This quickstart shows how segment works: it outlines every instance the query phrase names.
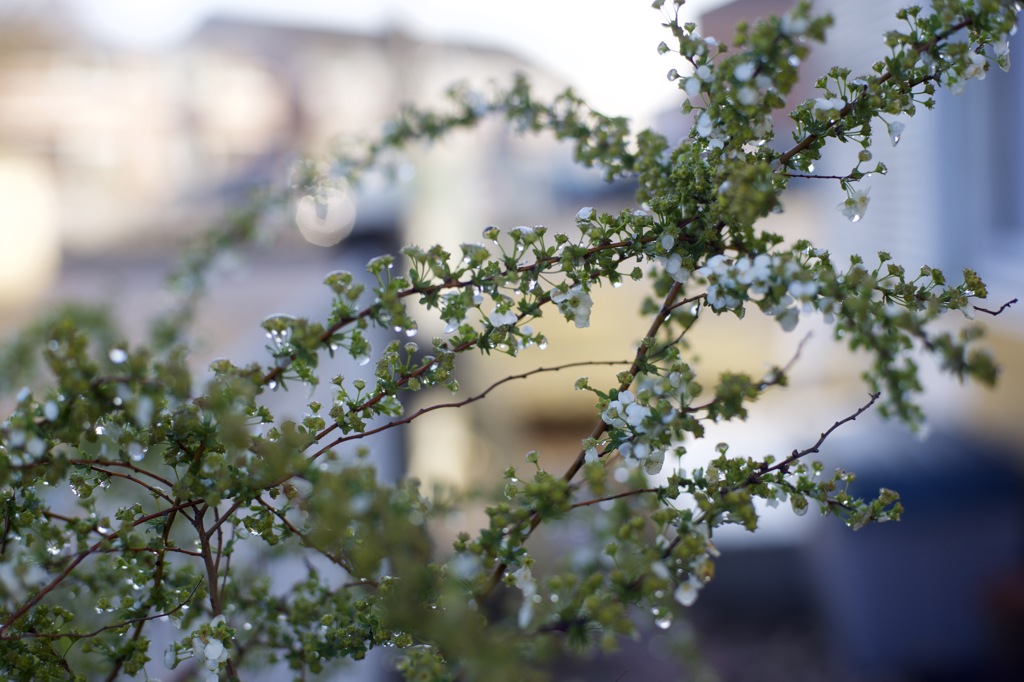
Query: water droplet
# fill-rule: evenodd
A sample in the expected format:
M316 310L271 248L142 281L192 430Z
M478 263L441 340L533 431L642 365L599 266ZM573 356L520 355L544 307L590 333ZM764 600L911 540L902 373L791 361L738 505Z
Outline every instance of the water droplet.
M801 62L800 58L796 55L790 55L787 60L790 65L794 67L798 67Z
M862 219L862 214L858 213L854 213L850 218L850 222L855 223Z
M118 348L112 348L108 354L110 361L115 364L122 364L128 360L128 354L124 349Z
M620 281L616 281L611 285L615 288L619 288L622 286L622 282Z
M416 336L418 332L418 330L415 326L405 330L405 335L410 338Z
M368 364L371 358L367 355L362 355L355 358L356 362L358 366L364 366Z
M655 619L655 625L660 629L664 630L669 628L672 623L672 619L671 615L667 615Z
M136 442L132 442L128 447L128 454L130 459L135 462L141 461L144 459L146 452L140 443Z
M545 350L548 346L547 340L543 340L545 341L541 341L538 345L539 350Z
M267 385L270 390L276 390L278 386L278 382L273 380L272 379Z

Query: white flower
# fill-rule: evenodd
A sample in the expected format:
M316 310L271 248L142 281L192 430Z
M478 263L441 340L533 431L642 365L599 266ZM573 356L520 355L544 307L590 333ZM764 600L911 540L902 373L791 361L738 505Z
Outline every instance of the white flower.
M724 256L720 254L716 254L707 260L704 266L698 269L695 273L703 277L707 277L712 274L721 275L725 273L729 266L728 259Z
M33 457L40 457L46 452L47 448L46 442L38 437L34 436L26 443L25 448L26 452Z
M659 473L663 467L665 458L665 450L657 449L650 453L644 462L644 467L647 474L651 475L655 475Z
M752 62L745 62L736 66L733 73L736 80L740 82L745 82L750 80L754 75L756 68L755 64Z
M695 70L695 76L701 81L706 82L710 81L712 76L710 67L707 65L702 65Z
M863 216L869 203L869 199L868 195L870 188L862 190L853 190L845 201L837 205L837 209L852 222L858 222Z
M797 308L786 308L776 315L776 319L785 332L790 332L795 328L799 320L799 312Z
M575 285L563 294L557 290L551 295L552 302L556 303L559 309L566 318L574 322L577 328L584 328L590 325L590 315L593 302L589 294L579 285Z
M221 663L227 660L228 656L228 651L221 640L215 638L211 638L204 649L204 654L209 668L211 662L215 666L209 669L217 669Z
M535 234L534 228L527 226L517 226L510 229L508 233L518 240L529 242Z
M984 56L975 52L969 52L968 55L969 62L963 73L964 79L971 79L976 78L980 80L984 80L986 73L986 67L987 61Z
M812 281L803 282L798 280L792 280L788 287L788 292L794 299L806 299L811 298L817 294L818 286L816 282Z
M635 428L641 427L642 422L651 414L651 409L647 407L634 402L626 407L625 414L627 424Z
M173 643L165 650L164 659L164 666L169 669L174 669L178 662L177 652L174 644Z
M782 34L792 37L803 34L809 27L810 23L807 18L796 16L792 13L787 13L781 19L780 29Z
M513 577L516 585L521 591L523 595L523 601L518 613L518 624L521 629L525 629L529 624L532 617L534 598L537 594L537 587L529 567L523 567L513 573Z
M736 271L735 278L738 283L748 285L765 282L771 274L771 258L766 254L759 254L752 260L746 257L742 257L736 262L735 269Z
M517 322L518 316L511 310L502 312L497 308L489 314L488 319L494 327L508 326L513 325Z
M686 94L692 97L697 96L701 91L702 84L700 79L696 77L690 77L685 80L683 84L683 89Z
M737 101L744 106L750 106L756 104L759 98L756 89L746 86L739 89L737 93Z
M47 401L45 404L43 409L44 417L47 421L55 421L59 415L59 407L52 401Z
M682 255L674 253L666 257L659 257L658 260L668 274L671 275L676 282L683 283L687 281L690 276L690 272L686 269L682 267Z
M579 210L576 216L576 221L588 221L592 220L595 216L596 212L593 207L584 207Z
M193 655L200 661L205 661L205 644L199 636L195 636L192 641L192 647Z
M961 95L965 90L965 80L957 77L954 73L947 72L943 77L944 84L950 91L954 95Z
M627 425L626 418L628 408L635 403L635 399L633 395L629 390L619 392L616 400L611 401L602 413L602 418L609 426L619 428L625 428Z
M675 600L683 606L688 607L692 606L696 601L699 595L699 591L703 586L695 576L691 576L688 580L680 584L676 589L674 593Z
M1009 42L1005 39L994 42L990 46L997 64L1002 71L1008 71L1010 67Z
M696 133L702 137L709 137L713 129L713 123L711 118L705 110L698 119L696 126Z

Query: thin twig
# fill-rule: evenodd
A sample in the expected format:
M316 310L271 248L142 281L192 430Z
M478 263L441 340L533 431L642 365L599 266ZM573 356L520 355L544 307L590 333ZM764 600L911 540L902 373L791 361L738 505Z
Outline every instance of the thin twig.
M593 505L608 501L641 494L654 493L662 492L660 488L643 488L623 492L603 497L576 503L570 506L570 509L574 509Z
M106 631L122 628L134 624L139 624L174 614L190 602L202 583L201 579L190 591L187 597L171 610L157 614L129 619L121 622L101 627L89 633L47 633L23 632L18 634L18 638L51 639L61 639L65 638L75 640L91 638Z
M536 374L547 372L555 372L574 367L628 364L628 360L620 361L583 361L548 367L539 367L520 374L507 376L493 383L481 392L471 397L458 401L436 404L421 409L404 418L393 420L379 427L354 434L343 436L324 446L310 457L311 461L317 459L333 447L345 442L370 436L395 427L407 424L427 413L440 409L449 408L459 408L483 399L500 385L516 380L525 379Z
M0 627L0 639L7 638L5 634L13 625L17 621L51 592L88 556L100 550L103 544L110 541L105 539L94 544L87 550L79 553L65 568L62 572L55 577L45 586L38 591L20 607L14 610ZM184 508L193 507L199 504L199 500L193 500L136 519L131 523L131 527L136 527L156 518Z
M995 311L988 309L975 305L973 307L975 310L989 314L993 316L996 316L1000 314L1006 309L1019 301L1015 298L1005 303L999 308Z
M655 316L644 338L653 339L671 314L672 307L682 289L682 283L675 282L667 293L659 311ZM650 346L642 343L637 350L629 370L629 380L621 383L619 387L620 391L628 390L649 352ZM495 567L484 590L476 596L478 603L498 585L508 568L507 563L501 562ZM562 480L568 482L572 480L585 463L586 451L582 447L576 458L563 475ZM527 528L523 536L523 540L529 537L541 522L541 515L535 511L530 516ZM599 419L589 437L596 440L604 433L608 426L603 419Z

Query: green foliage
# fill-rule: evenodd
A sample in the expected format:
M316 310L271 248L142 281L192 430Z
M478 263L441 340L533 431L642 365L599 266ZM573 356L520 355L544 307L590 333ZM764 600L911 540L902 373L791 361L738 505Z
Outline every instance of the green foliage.
M0 429L0 503L3 507L0 595L0 669L11 679L50 679L139 673L151 656L148 634L162 620L178 628L164 659L169 667L191 664L211 678L241 679L248 667L284 661L298 680L384 646L398 652L397 666L408 680L543 679L544 661L565 652L614 647L619 637L635 635L647 614L660 623L694 602L715 571L714 531L727 523L757 530L756 499L836 516L853 528L900 517L899 495L884 488L873 501L849 495L853 475L809 460L832 432L873 406L916 427L921 421L917 356L931 354L950 375L991 385L997 376L992 359L974 346L981 329L937 330L936 321L953 310L971 317L986 285L972 270L956 285L933 267L911 274L881 251L873 268L858 256L843 264L804 240L791 244L759 227L795 176L807 177L830 142L860 146L857 166L837 181L847 198L836 208L856 222L869 204L858 183L870 171L872 137L882 124L895 144L903 126L890 118L932 106L936 87L959 88L993 64L1009 66L1004 44L1020 10L1015 3L934 1L932 13L910 8L899 13L907 28L886 35L887 52L866 76L836 67L817 83L821 95L794 107L794 144L781 152L773 144L772 117L797 81L797 66L832 23L803 2L785 16L739 27L731 47L700 35L659 1L672 41L658 48L693 75L669 74L686 96L681 109L694 119L690 136L674 147L654 130L631 134L627 120L596 113L570 91L540 103L524 79L490 96L455 87L446 112L406 108L362 154L299 166L291 190L316 196L340 179L351 182L411 143L438 139L490 116L503 116L520 132L548 132L573 144L578 162L637 182L638 207L607 214L585 206L565 234L538 228L485 229L482 243L463 243L458 252L412 246L368 262L369 286L350 272L330 272L323 281L333 298L329 317L321 321L278 315L266 319L268 361L243 367L218 359L206 384L194 382L187 367L187 326L218 256L259 236L261 217L284 197L262 197L200 243L175 277L181 304L154 329L150 345L130 348L98 312L60 311L27 330L0 355L2 388L8 392L25 383ZM341 445L483 398L490 392L406 414L402 394L439 386L458 394L458 364L466 353L517 355L524 348L549 343L530 323L546 314L588 327L595 289L628 278L650 284L642 310L650 319L627 370L579 379L575 388L594 394L595 426L566 472L543 470L535 452L527 455L528 475L509 467L478 534L462 533L451 547L435 546L430 526L467 501L442 494L424 496L413 479L383 486L368 459L338 457ZM698 378L687 343L695 324L724 313L769 316L788 332L803 314L822 314L840 342L867 355L870 399L803 449L758 459L719 446L716 460L687 472L675 458L713 422L746 418L750 404L770 388L786 386L789 365L758 377L736 371ZM566 520L590 522L589 548L558 567L538 566L529 549L533 531ZM266 392L328 380L332 404L313 403L299 422L277 419L266 404ZM251 562L255 554L302 557L306 572L282 594ZM445 333L426 344L399 341L372 348L372 327L412 337L418 308L446 323ZM325 353L375 367L369 380L327 375L320 365ZM557 368L539 368L498 382L520 379ZM40 364L49 374L29 379Z

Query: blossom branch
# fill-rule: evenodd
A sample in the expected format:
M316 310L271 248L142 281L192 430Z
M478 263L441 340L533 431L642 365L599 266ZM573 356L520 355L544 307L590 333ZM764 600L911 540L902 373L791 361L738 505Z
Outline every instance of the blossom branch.
M7 638L6 633L13 625L17 621L57 587L87 557L101 549L104 543L110 541L105 539L95 543L88 549L79 553L61 572L23 604L12 612L0 627L0 639ZM197 506L201 502L197 500L192 500L136 519L129 525L135 528L152 520L179 510Z
M830 427L820 434L816 442L809 447L802 450L793 450L789 456L782 460L771 465L763 462L757 472L751 474L748 478L746 484L752 485L760 482L766 474L777 471L786 474L793 463L809 454L818 453L821 447L829 436L843 425L854 421L873 406L880 397L880 393L871 393L869 401L848 416L833 423Z
M4 639L69 639L73 640L88 639L107 631L120 629L133 624L140 624L172 615L180 610L189 603L202 583L201 579L193 586L188 595L173 608L167 611L147 616L134 618L108 625L87 633L73 633L63 632L53 633L21 632L15 637L4 637Z
M376 428L338 438L311 455L310 459L314 460L326 453L329 449L342 443L370 436L395 427L405 425L426 414L433 411L446 408L459 408L483 399L499 386L512 381L525 379L540 373L555 372L575 367L627 364L627 360L621 361L584 361L568 363L556 366L546 367L539 367L523 373L507 376L493 383L481 392L471 397L458 401L436 404L421 409L404 418L393 420Z
M652 322L644 338L654 339L662 326L669 317L674 303L682 290L682 283L675 282L664 298L662 305ZM620 383L619 391L625 391L629 388L638 373L650 347L641 343L628 370L629 380ZM477 597L478 602L495 588L509 567L506 562L501 562L495 567L485 588ZM586 450L581 448L576 458L563 475L561 480L571 482L585 462ZM540 513L534 512L530 515L527 529L523 535L524 543L540 523L542 519ZM609 426L603 419L599 419L589 437L595 440L600 438Z
M854 105L859 98L854 98L839 110L835 120L829 122L825 132L821 133L811 133L791 148L779 156L777 160L780 168L784 168L794 156L807 149L830 132L837 130L841 121L853 111ZM925 52L962 29L969 26L973 23L970 19L964 19L941 32L928 41L914 46L914 51L920 54ZM894 78L893 71L886 71L875 83L880 86ZM936 80L934 75L920 81L922 83L928 80Z
M284 527L288 529L292 534L299 538L302 544L316 551L333 563L346 571L350 575L354 573L353 568L346 559L334 554L319 546L310 538L308 534L302 531L289 521L283 512L268 502L261 496L256 496L256 501L277 517ZM377 586L376 581L365 581L365 584L371 584Z

